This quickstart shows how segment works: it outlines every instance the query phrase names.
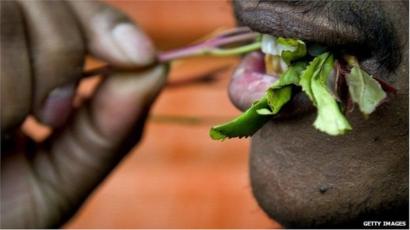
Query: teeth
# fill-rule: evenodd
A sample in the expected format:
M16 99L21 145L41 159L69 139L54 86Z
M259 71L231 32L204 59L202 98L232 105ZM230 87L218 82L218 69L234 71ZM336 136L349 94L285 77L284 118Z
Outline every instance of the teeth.
M266 74L267 73L273 75L277 75L282 73L287 70L288 66L280 56L283 51L295 51L296 48L291 46L287 46L282 44L278 44L275 37L268 35L264 34L263 36L262 34L261 49L263 53L265 53Z
M285 72L288 68L288 66L282 58L280 58L280 64L282 72Z
M266 73L270 75L276 76L284 72L288 69L288 66L280 56L275 55L275 56L268 54L267 55L266 53L265 58Z
M277 55L278 55L276 49L276 39L274 37L267 35L262 35L261 48L262 52L266 54Z
M272 37L274 36L264 34L263 36L262 34L261 49L264 54L276 55L280 56L283 51L292 51L292 52L296 50L296 48L291 46L287 46L282 44L278 44L275 37Z
M269 75L273 75L275 76L279 74L280 70L278 68L280 67L276 64L279 63L274 59L278 59L278 56L274 56L267 54L266 54L264 59L266 68L266 73Z

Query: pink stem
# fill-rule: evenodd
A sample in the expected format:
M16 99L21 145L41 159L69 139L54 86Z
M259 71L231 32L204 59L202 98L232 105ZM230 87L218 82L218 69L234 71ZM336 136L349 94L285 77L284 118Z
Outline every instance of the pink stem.
M252 32L246 27L239 27L238 29L234 29L224 32L220 35L218 37L212 38L202 43L179 49L163 52L158 53L158 63L166 63L176 59L184 58L202 54L204 54L207 50L221 47L221 46L233 44L241 42L248 42L256 39L259 35L259 33ZM93 69L92 69L83 73L83 77L88 77L102 74L106 74L112 71L113 67L107 65ZM125 71L136 71L141 70L146 68L140 67L142 68L125 69Z
M251 32L249 33L241 34L239 35L220 38L216 38L208 40L203 43L185 48L179 49L163 52L159 54L158 58L160 62L166 62L170 61L174 59L183 58L203 53L206 49L210 49L219 47L225 45L241 42L244 42L254 40L258 37L259 33Z
M234 28L222 31L222 32L216 35L216 38L220 38L229 36L241 34L247 32L252 32L250 28L248 27L237 27L235 28Z
M225 45L248 41L255 40L259 35L260 34L255 32L251 32L249 33L241 34L239 35L222 38L216 39L212 39L208 41L210 42L204 42L206 43L210 46L215 48L218 47Z
M204 51L202 50L208 47L206 45L202 43L202 44L190 46L190 47L173 50L169 51L161 52L158 54L158 58L159 62L168 62L175 59L180 58L182 58L202 53Z

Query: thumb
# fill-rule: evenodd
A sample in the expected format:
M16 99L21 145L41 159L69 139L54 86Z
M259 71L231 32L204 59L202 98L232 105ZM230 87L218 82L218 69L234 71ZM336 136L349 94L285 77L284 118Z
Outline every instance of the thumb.
M118 66L138 66L151 64L155 59L155 49L150 39L145 35L143 31L139 28L124 14L120 11L100 1L79 1L73 0L68 2L77 17L81 27L85 35L88 49L91 54L106 61L111 64Z
M51 145L37 154L33 164L40 183L47 182L38 187L49 191L43 191L51 199L61 208L62 213L73 213L87 196L104 178L116 165L122 158L140 139L149 108L159 93L166 80L166 67L158 66L137 76L133 73L118 73L106 79L100 86L92 100L75 114L70 124L60 133L51 140Z

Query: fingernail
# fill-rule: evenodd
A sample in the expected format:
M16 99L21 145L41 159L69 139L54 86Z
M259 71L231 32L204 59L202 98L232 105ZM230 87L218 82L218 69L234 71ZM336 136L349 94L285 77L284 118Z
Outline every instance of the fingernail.
M149 64L153 62L155 58L155 50L153 44L149 38L140 30L136 28L134 24L128 23L121 23L114 27L112 31L112 35L115 42L118 47L123 54L133 63L139 65L145 65Z
M66 121L72 109L72 100L75 94L75 89L76 84L70 84L55 89L51 91L44 103L42 108L40 112L40 118L41 122L47 125L54 127L58 127L63 125Z

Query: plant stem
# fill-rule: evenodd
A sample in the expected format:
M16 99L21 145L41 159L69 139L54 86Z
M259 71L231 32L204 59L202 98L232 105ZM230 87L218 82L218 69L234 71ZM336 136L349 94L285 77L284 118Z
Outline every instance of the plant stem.
M157 61L155 64L162 63L167 63L177 59L180 59L190 57L194 57L207 55L220 57L227 56L238 55L260 49L261 43L259 40L261 34L253 32L248 27L241 27L225 31L219 34L215 37L207 40L199 44L179 49L159 53ZM103 74L104 75L114 71L133 71L137 72L145 70L153 66L146 67L122 68L115 68L109 65L98 67L99 68L92 69L83 73L83 77L88 77ZM229 46L238 45L234 48L221 48L224 46ZM239 46L242 43L250 43L250 44Z
M256 42L245 46L235 48L227 49L212 49L207 53L213 56L220 56L218 57L224 56L241 55L239 54L247 53L252 51L259 50L261 46L261 44L260 42Z
M229 36L241 34L247 32L252 32L250 28L248 27L235 27L237 28L233 28L225 30L221 32L216 35L216 38L220 38Z
M185 48L174 50L164 52L159 54L158 58L160 62L168 62L173 60L178 59L189 57L198 56L210 53L211 50L216 49L221 46L226 45L243 42L255 41L259 37L259 33L250 32L252 33L247 33L229 37L220 38L216 38L208 40L203 43Z

